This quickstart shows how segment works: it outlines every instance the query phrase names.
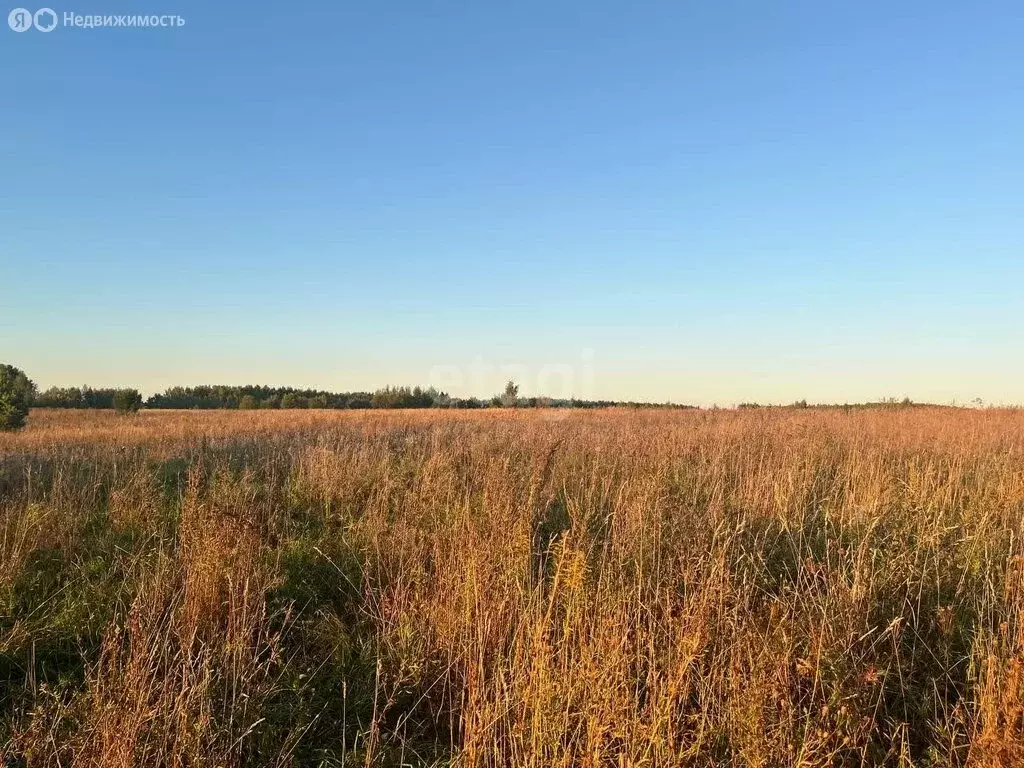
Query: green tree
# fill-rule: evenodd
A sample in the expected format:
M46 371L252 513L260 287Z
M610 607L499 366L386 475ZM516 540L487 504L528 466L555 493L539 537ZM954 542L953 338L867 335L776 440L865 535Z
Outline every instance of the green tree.
M245 410L249 410L258 408L260 404L258 400L251 394L244 394L239 402L239 409Z
M142 396L136 389L120 389L115 392L113 396L113 406L116 412L123 414L136 413L140 408L142 404Z
M503 407L515 407L518 403L518 397L519 387L513 380L509 380L506 385L503 393L500 397L500 402Z
M19 369L11 365L1 364L0 369L0 430L9 431L16 430L23 427L36 392L35 384Z

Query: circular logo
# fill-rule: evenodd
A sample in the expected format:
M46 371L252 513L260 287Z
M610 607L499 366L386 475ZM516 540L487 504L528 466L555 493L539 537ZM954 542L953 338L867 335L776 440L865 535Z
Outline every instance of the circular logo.
M57 25L57 17L53 9L47 8L42 8L35 12L33 19L34 25L40 32L51 32Z
M8 14L8 23L10 28L17 32L24 32L31 28L33 24L33 15L29 10L22 8L15 8Z

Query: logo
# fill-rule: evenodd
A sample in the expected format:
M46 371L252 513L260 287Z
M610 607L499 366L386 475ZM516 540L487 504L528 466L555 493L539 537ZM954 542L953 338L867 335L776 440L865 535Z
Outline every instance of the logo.
M16 8L9 12L8 23L11 29L17 32L24 32L34 27L40 32L49 33L59 26L81 29L108 28L179 28L185 26L185 19L177 14L124 15L106 14L79 14L69 11L63 12L63 23L52 8L44 7L34 12L24 8Z
M59 24L56 12L50 8L41 8L34 13L24 8L16 8L8 14L8 25L15 32L25 32L33 27L42 32L50 32Z
M42 8L35 13L33 19L36 29L42 32L51 32L57 25L57 17L55 12L49 8Z
M16 8L9 13L8 20L9 27L14 31L19 32L24 32L31 28L33 24L33 14L25 8Z

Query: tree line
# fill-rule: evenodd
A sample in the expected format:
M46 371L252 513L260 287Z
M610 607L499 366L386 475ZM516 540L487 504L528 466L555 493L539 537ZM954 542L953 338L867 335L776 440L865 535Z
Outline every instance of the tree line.
M0 364L0 431L17 430L24 426L31 407L90 408L113 409L122 413L131 413L139 410L143 403L142 395L135 389L51 388L40 395L34 382L21 370L8 364Z
M655 404L570 398L520 397L515 382L509 382L504 391L488 399L454 397L433 387L388 386L372 392L331 392L322 390L254 385L229 385L175 386L144 400L136 389L77 387L53 387L34 396L33 408L79 408L137 410L141 407L149 409L238 409L245 410L268 409L390 409L443 408L474 409L492 407L546 408L597 408L617 406L646 407L683 407L670 404Z
M138 410L143 404L142 396L137 390L129 388L94 388L86 386L81 388L75 387L53 387L41 393L36 394L32 403L32 407L43 408L96 409L112 409L130 411Z
M136 388L52 387L40 393L35 384L22 370L10 365L0 363L0 430L18 429L23 426L31 408L92 409L111 409L121 413L134 413L144 407L148 409L399 409L422 408L601 408L617 406L640 408L691 408L671 403L661 404L568 398L520 397L518 384L510 380L503 391L486 400L453 397L433 387L385 387L372 392L348 392L336 393L320 390L252 385L239 386L217 385L212 386L172 387L145 400Z
M453 397L433 387L385 387L372 392L334 392L286 387L214 385L169 388L146 399L135 388L52 387L40 393L23 371L11 365L0 364L0 431L18 429L24 425L30 408L111 409L121 413L133 413L141 409L314 409L511 408L606 408L610 407L690 409L696 406L665 403L538 397L520 397L517 383L509 381L502 392L488 399ZM901 400L890 398L881 402L837 405L810 405L804 399L787 406L762 406L756 403L740 403L740 409L769 407L794 408L835 408L918 407L908 397Z

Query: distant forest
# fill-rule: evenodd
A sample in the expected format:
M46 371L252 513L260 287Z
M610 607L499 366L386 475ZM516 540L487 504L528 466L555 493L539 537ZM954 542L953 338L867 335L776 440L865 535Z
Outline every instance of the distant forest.
M611 407L689 409L697 407L683 404L540 397L520 397L515 383L510 381L503 392L487 399L453 397L432 387L387 387L371 392L337 393L319 390L251 385L243 386L217 385L169 388L144 400L138 390L129 388L54 387L35 395L32 406L37 408L110 409L121 411L135 411L139 409L238 409L245 410L268 409L410 409L443 408L466 409L495 408L603 408ZM737 405L740 409L781 408L900 408L925 406L908 399L889 398L880 401L851 404L810 404L804 399L788 405L764 405L747 402Z
M78 387L62 388L54 387L36 395L33 406L39 408L104 409L117 408L126 401L149 409L298 409L303 408L326 409L451 408L469 409L493 407L549 408L597 408L617 406L644 408L684 408L693 407L666 403L662 404L539 397L519 397L517 385L510 381L503 392L489 399L452 397L432 387L386 387L373 392L336 393L318 390L251 385L245 386L213 386L172 387L143 401L137 390L129 389Z

